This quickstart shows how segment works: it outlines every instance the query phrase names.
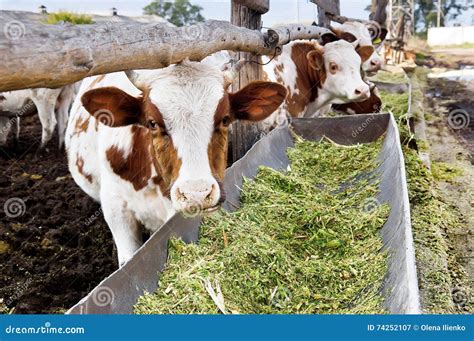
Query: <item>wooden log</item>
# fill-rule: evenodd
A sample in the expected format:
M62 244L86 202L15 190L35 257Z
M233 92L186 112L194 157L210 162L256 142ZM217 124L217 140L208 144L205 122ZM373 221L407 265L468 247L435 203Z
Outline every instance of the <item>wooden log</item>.
M259 14L263 14L269 11L269 0L234 0L234 2L244 6L249 9L253 10Z
M231 155L230 161L234 162L241 158L253 145L259 138L262 133L258 124L250 124L243 122L235 122L232 126L230 137ZM240 1L233 0L231 7L231 23L237 26L249 28L248 29L260 31L261 23L261 15L256 11L243 5ZM249 63L239 71L238 80L232 84L232 90L237 91L251 82L262 78L262 67L256 63ZM237 59L239 60L243 58L247 60L252 60L259 63L259 56L246 52L237 52Z
M331 16L338 16L340 13L340 4L339 0L310 0L318 6L318 25L322 27L329 27L331 20Z
M0 91L5 91L40 87L55 88L70 84L89 76L133 69L151 69L164 67L188 58L192 60L200 60L212 53L222 50L244 51L259 54L273 54L275 47L287 43L292 40L318 38L324 31L316 26L290 25L277 28L269 34L232 25L224 21L209 21L185 27L171 27L166 24L114 23L86 25L47 25L29 22L21 23L19 33L9 34L9 26L12 22L0 12L0 27L4 27L5 34L0 35Z

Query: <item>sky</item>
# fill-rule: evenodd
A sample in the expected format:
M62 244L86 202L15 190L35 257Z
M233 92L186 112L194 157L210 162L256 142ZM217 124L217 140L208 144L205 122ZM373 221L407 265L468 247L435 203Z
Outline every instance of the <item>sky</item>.
M85 13L109 15L112 7L118 8L119 14L130 16L141 15L143 8L153 0L0 0L0 10L15 10L30 11L37 12L40 5L45 5L49 12L61 10L72 11L78 13ZM263 26L271 26L279 23L290 22L305 22L314 20L317 15L316 6L308 0L270 0L271 10L263 16ZM192 3L200 5L203 9L202 13L206 19L211 19L230 20L230 0L191 0ZM368 19L368 12L363 10L370 4L371 0L341 0L341 14L350 17L364 19ZM474 14L471 10L469 13L465 13L458 21L465 25L474 25ZM453 22L447 24L452 26Z

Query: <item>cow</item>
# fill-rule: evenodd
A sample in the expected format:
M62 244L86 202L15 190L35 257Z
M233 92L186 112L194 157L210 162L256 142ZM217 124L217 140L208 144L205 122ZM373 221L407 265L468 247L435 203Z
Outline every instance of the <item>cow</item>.
M57 125L59 144L60 149L64 142L64 138L68 117L68 113L78 88L78 84L72 84L59 89L52 89L44 88L20 90L0 93L0 111L13 113L17 113L17 117L10 117L0 116L0 145L2 146L6 144L12 125L15 129L15 140L18 141L20 130L20 120L26 109L30 105L35 105L42 126L41 149L50 141Z
M285 86L288 91L288 95L283 104L276 113L264 121L264 128L269 129L277 125L288 117L310 117L318 115L320 110L326 111L333 102L341 104L350 102L366 100L370 95L369 85L361 79L361 63L366 61L372 55L374 50L372 46L360 46L355 49L353 45L358 45L357 41L352 43L334 37L335 41L329 42L323 46L315 41L296 41L283 46L281 54L269 62L264 67L265 78L271 81L277 82Z
M383 65L383 61L381 57L377 52L374 45L379 45L385 39L387 32L386 28L381 28L376 22L369 22L365 23L353 21L348 21L336 28L330 27L331 31L338 37L349 41L358 41L358 46L374 46L374 53L363 63L362 67L363 71L369 74L373 74L380 70Z
M265 119L280 106L286 95L285 87L273 82L257 81L232 94L226 90L235 74L235 70L222 71L218 66L186 60L180 63L158 70L131 71L98 76L84 80L70 113L66 135L66 147L69 169L76 183L90 196L101 204L104 217L112 233L117 249L119 265L124 264L142 244L139 225L153 232L177 212L185 214L204 214L214 212L224 199L222 185L227 158L227 138L229 125L236 120L255 122Z

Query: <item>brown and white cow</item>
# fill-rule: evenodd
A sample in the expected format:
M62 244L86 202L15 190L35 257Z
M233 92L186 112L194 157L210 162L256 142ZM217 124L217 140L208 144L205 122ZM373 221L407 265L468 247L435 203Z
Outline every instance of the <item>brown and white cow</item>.
M370 57L362 64L363 71L367 73L376 73L383 65L383 60L376 50L376 45L380 45L385 38L387 33L386 29L381 27L375 22L369 22L365 23L353 21L348 21L336 28L331 27L332 32L341 39L349 40L350 42L357 41L359 47L366 46L370 46L374 47L374 51Z
M159 70L130 72L128 76L124 72L95 77L84 80L80 93L73 106L67 129L66 140L69 168L76 183L90 196L101 203L105 219L112 232L117 248L120 265L128 260L141 244L139 223L153 232L177 212L213 212L224 198L221 186L226 166L227 141L228 127L234 120L259 121L264 119L280 106L286 95L286 89L281 85L270 82L254 82L234 94L226 91L233 71L223 72L216 66L195 62L186 61Z
M267 79L284 85L288 91L288 95L285 101L278 111L264 122L266 128L277 125L288 116L295 117L308 117L317 116L320 110L326 110L334 103L342 104L357 101L362 101L370 97L369 85L361 79L361 63L367 60L373 53L373 46L365 46L354 48L357 42L353 43L334 37L334 41L323 46L315 41L296 41L284 46L280 55L263 67Z

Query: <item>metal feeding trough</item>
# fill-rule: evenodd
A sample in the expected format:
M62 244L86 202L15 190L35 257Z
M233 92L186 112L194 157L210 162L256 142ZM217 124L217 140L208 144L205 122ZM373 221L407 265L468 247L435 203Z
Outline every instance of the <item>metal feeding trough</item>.
M379 155L378 175L380 179L380 192L377 199L381 203L388 202L391 208L390 215L381 231L384 247L389 252L388 271L385 279L383 292L386 308L392 314L415 314L421 312L410 218L410 213L404 163L397 126L392 114L370 114L329 118L294 119L291 124L295 132L310 140L319 140L322 136L326 136L338 144L348 145L360 143L371 143L384 134L383 146ZM135 254L131 260L104 280L77 304L68 311L69 314L124 314L131 313L137 300L145 291L152 292L157 288L158 273L164 268L167 258L167 247L169 238L173 236L182 238L186 242L197 241L201 218L184 218L178 213L149 238L149 239ZM258 167L263 165L276 169L287 169L289 161L285 151L294 144L288 125L274 130L255 144L245 156L227 169L224 183L227 199L223 207L228 210L236 210L240 204L240 193L243 177L252 178L256 175Z

